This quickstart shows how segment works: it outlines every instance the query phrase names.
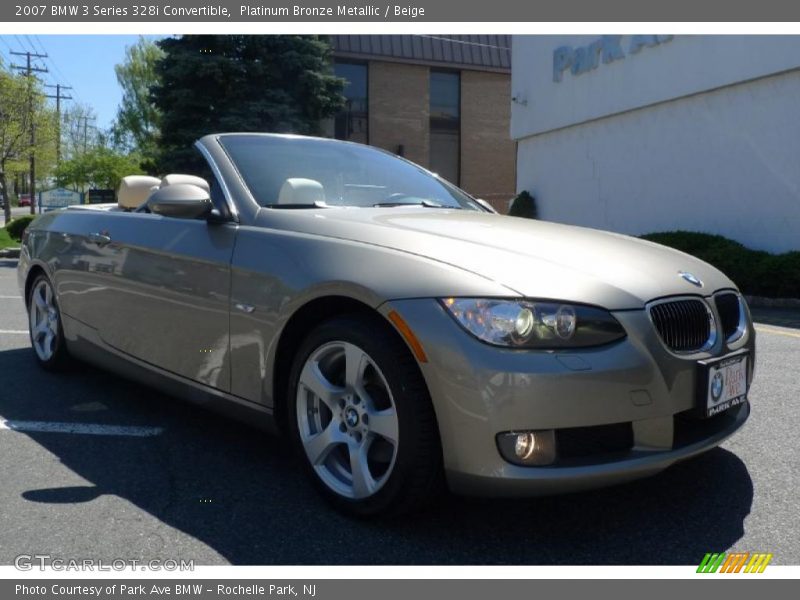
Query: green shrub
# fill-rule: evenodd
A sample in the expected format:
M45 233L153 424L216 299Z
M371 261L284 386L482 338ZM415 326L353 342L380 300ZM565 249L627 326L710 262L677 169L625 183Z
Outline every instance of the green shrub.
M772 255L765 261L760 274L764 281L769 283L769 293L761 294L766 296L800 298L800 252L794 251L778 255Z
M526 218L535 219L539 218L534 197L527 191L523 190L512 200L508 215Z
M775 254L750 249L737 242L718 235L684 231L675 231L647 234L640 237L644 239L674 248L696 257L716 267L734 281L743 293L756 296L800 298L800 252L796 251L779 254Z
M11 238L19 242L20 241L25 230L35 218L35 215L24 215L26 216L17 217L13 219L7 224L5 228Z

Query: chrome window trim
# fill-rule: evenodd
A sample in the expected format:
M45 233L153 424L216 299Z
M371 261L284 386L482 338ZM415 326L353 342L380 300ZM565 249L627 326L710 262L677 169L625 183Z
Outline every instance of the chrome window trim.
M194 145L206 160L220 185L231 217L234 222L239 222L239 213L229 188L215 160L207 148L198 140Z
M709 351L716 345L718 336L717 318L707 299L701 296L693 295L682 295L665 297L653 300L645 304L645 310L648 318L656 334L662 345L667 351L676 356L685 357ZM651 308L658 305L679 301L687 301L685 300L700 302L705 307L709 320L710 329L708 338L705 343L701 348L684 351L677 351L669 347L661 335L652 317Z

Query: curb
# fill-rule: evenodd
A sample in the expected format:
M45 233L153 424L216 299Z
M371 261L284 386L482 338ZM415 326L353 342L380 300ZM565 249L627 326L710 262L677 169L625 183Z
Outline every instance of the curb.
M19 258L20 254L20 248L7 248L0 251L0 258Z
M745 295L745 298L749 306L756 308L777 308L800 309L800 299L794 298L773 298Z

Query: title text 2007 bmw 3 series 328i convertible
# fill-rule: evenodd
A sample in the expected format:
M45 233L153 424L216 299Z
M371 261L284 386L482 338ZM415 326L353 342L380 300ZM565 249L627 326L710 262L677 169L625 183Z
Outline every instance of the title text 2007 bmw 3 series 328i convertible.
M755 357L755 334L746 302L726 275L691 256L651 243L600 231L496 215L484 204L418 166L374 148L331 140L263 134L208 135L197 143L198 168L194 174L124 178L116 205L80 206L44 214L27 229L17 274L30 316L31 341L38 361L46 368L63 367L69 355L287 433L318 490L340 509L360 515L410 510L434 495L444 481L455 492L501 496L550 494L603 486L653 474L680 460L715 447L743 424L751 410L747 398Z

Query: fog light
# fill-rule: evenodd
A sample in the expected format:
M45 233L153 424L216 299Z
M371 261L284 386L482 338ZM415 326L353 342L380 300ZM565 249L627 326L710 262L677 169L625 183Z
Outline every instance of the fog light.
M528 433L518 434L516 438L515 449L516 456L522 460L526 460L530 458L535 449L535 435L531 432Z
M497 440L499 450L504 459L515 464L527 466L540 466L552 464L556 458L554 430L539 430L535 431L505 432L498 435Z

